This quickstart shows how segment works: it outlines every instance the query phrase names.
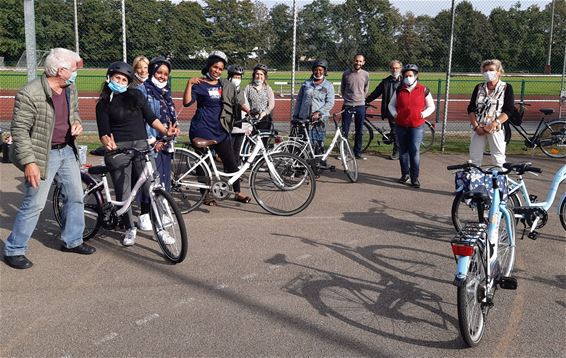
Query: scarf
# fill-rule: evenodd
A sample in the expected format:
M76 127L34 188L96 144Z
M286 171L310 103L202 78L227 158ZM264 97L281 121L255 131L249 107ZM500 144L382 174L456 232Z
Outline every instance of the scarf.
M169 126L177 122L177 113L171 95L170 83L162 89L160 89L153 84L151 80L159 66L156 66L149 75L147 80L142 83L147 91L148 95L154 98L159 101L160 107L159 120L164 124Z

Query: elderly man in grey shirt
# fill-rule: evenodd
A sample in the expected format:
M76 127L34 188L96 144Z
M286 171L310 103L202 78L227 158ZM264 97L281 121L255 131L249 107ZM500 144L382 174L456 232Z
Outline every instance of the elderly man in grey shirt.
M345 136L348 135L352 117L354 115L355 127L355 131L354 154L357 159L365 160L366 158L361 156L362 138L362 131L366 108L365 105L365 98L367 97L369 85L369 73L361 68L365 63L365 58L361 53L354 56L352 69L345 71L342 76L341 85L341 93L344 101L343 105L342 124L342 131Z

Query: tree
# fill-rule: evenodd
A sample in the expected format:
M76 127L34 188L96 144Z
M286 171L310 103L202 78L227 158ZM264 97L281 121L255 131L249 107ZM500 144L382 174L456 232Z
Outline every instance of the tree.
M298 14L297 42L297 47L299 58L304 58L304 60L309 61L316 59L328 59L331 67L334 53L334 44L336 43L335 30L332 16L333 10L333 6L329 0L316 0L305 6Z
M286 4L278 4L271 9L270 18L271 31L273 34L273 41L269 48L267 55L272 66L279 69L283 68L290 69L292 65L292 51L293 15L291 9Z
M120 3L110 0L83 0L78 3L79 35L80 49L81 55L85 60L85 64L90 67L107 67L112 61L122 60L121 21L121 10Z
M5 58L6 63L15 63L19 58L25 48L25 39L23 5L20 0L5 0L0 8L0 52Z

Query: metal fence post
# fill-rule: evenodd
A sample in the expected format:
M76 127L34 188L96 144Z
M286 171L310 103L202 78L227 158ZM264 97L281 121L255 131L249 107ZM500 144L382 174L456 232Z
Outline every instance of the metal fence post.
M524 101L525 95L525 85L526 83L524 79L522 79L521 84L521 88L520 97L521 101Z
M450 35L449 50L448 65L446 73L445 103L444 104L444 113L442 129L441 138L441 151L444 152L445 141L448 110L449 97L450 81L452 62L454 35L455 11L455 0L452 0L452 6L451 13L452 11L451 20Z
M29 82L36 78L37 63L36 58L36 44L35 21L34 4L34 0L24 0L24 10L25 32L26 54L27 78Z
M437 102L436 107L437 109L440 108L441 90L441 85L442 81L443 80L439 79L437 81ZM436 111L436 115L435 122L438 123L439 123L440 117L440 111L438 110Z
M297 41L296 37L297 27L297 19L298 15L297 11L296 0L293 0L293 38L292 63L291 94L290 99L291 103L290 108L290 118L292 118L294 110L295 87L296 75L296 49Z

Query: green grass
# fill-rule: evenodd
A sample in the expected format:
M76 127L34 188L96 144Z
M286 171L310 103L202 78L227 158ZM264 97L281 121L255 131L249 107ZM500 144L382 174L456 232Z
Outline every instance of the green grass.
M516 98L519 98L520 93L524 92L526 96L557 96L560 92L560 77L526 77L510 76L503 79L513 85ZM84 69L79 71L79 75L77 79L77 84L79 91L100 92L106 70L102 69ZM451 77L450 95L470 95L475 85L482 80L481 76L473 77L460 77ZM0 72L0 89L6 89L17 90L27 83L27 73L4 70ZM420 77L421 82L430 88L433 95L438 96L438 88L440 83L440 92L443 96L445 89L445 73L422 73ZM183 91L189 78L201 75L200 71L180 70L172 70L172 83L173 91L178 92ZM273 82L291 82L291 71L276 71L269 73L269 82L277 93L281 90L281 86ZM374 89L381 79L389 74L383 72L370 72L370 90ZM301 71L296 73L297 91L300 84L310 76L310 72ZM341 72L330 72L327 79L332 82L341 82ZM243 80L244 85L251 79L251 72L247 71ZM284 85L282 90L286 93L290 93L291 85ZM39 75L43 71L38 71Z

